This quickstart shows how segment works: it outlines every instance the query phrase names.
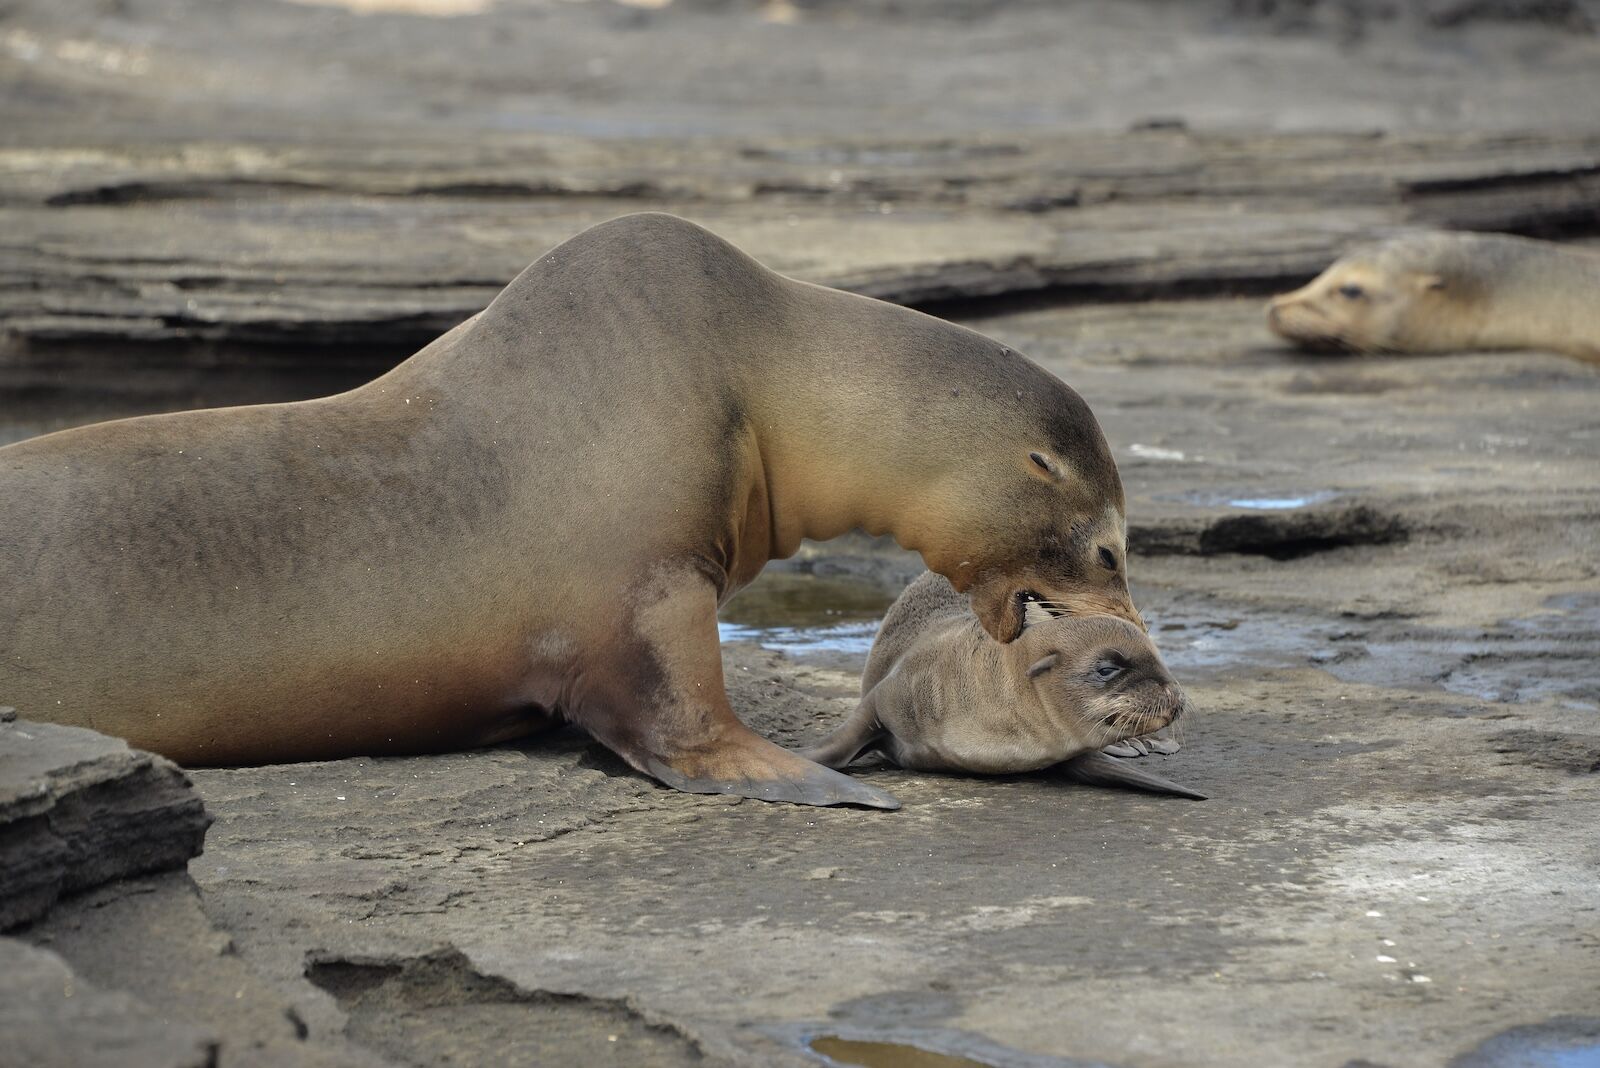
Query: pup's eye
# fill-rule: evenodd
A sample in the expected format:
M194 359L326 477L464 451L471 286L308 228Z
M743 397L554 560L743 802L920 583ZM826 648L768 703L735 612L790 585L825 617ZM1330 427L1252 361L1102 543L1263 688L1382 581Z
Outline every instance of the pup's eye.
M1109 657L1099 660L1093 670L1094 675L1102 682L1109 682L1125 672L1126 666Z
M1354 300L1362 299L1365 295L1365 291L1361 286L1353 284L1347 284L1339 287L1337 291L1341 296L1347 299Z
M1102 565L1106 568L1113 571L1117 570L1117 562L1115 554L1109 548L1101 546L1098 550L1099 559Z

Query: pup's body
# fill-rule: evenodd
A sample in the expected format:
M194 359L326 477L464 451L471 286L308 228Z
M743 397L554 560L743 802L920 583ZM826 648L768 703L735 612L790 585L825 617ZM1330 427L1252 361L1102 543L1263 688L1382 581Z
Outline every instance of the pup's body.
M832 767L844 767L866 750L877 749L901 767L925 770L955 770L994 774L1032 771L1064 762L1080 778L1199 796L1157 777L1123 768L1121 761L1098 753L1103 747L1161 730L1180 716L1188 702L1144 632L1127 621L1106 615L1039 617L1012 643L997 643L985 633L966 600L946 580L930 571L915 581L892 606L881 627L863 676L861 704L844 725L804 755Z

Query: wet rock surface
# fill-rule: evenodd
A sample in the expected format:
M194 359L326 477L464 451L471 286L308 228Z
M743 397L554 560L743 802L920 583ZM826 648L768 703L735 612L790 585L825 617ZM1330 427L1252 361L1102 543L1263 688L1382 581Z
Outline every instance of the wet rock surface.
M1494 228L1592 244L1600 235L1600 51L1586 4L1007 4L942 0L909 22L893 3L503 3L460 18L355 13L337 4L13 1L0 16L0 437L1 441L141 411L312 396L364 381L474 310L547 245L622 211L665 207L706 223L789 274L923 305L1014 345L1079 389L1101 419L1126 483L1135 600L1197 709L1180 754L1144 760L1212 798L1200 803L1069 784L1052 775L982 778L862 771L905 803L897 814L792 808L661 790L576 732L469 753L190 773L216 823L188 871L116 879L57 901L28 865L0 864L0 907L27 921L0 943L0 1046L46 1063L293 1065L816 1063L811 1040L909 1045L997 1065L1511 1065L1534 1053L1591 1049L1600 955L1600 442L1597 367L1542 353L1397 358L1306 355L1283 348L1263 327L1261 296L1311 276L1344 244L1400 226ZM914 557L860 535L806 547L728 609L725 667L734 704L756 729L789 746L817 740L853 707L872 611L921 569ZM118 827L197 843L205 818L182 791ZM97 741L124 781L173 786L180 773ZM13 757L14 723L0 723L0 768Z

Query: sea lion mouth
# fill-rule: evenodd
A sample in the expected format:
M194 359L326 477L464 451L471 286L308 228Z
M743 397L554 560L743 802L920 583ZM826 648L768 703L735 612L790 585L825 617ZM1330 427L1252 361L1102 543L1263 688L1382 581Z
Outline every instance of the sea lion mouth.
M1298 308L1288 309L1289 314L1282 314L1286 309L1274 308L1268 320L1271 330L1299 350L1307 353L1348 355L1372 352L1373 348L1354 339L1339 325L1338 321L1321 314Z
M1169 684L1169 688L1163 688L1163 699L1152 702L1135 702L1125 696L1114 699L1116 707L1101 716L1101 725L1110 737L1109 744L1150 734L1176 723L1193 710L1186 692L1175 684Z
M1294 346L1302 352L1344 353L1361 352L1356 347L1340 337L1328 334L1285 334L1289 341L1294 342Z
M1345 355L1350 354L1359 354L1368 350L1343 337L1335 335L1300 335L1290 338L1297 348L1308 353Z
M1029 627L1067 614L1065 610L1058 605L1046 601L1036 591L1025 589L1017 592L1015 596L1022 618L1022 629L1025 630Z

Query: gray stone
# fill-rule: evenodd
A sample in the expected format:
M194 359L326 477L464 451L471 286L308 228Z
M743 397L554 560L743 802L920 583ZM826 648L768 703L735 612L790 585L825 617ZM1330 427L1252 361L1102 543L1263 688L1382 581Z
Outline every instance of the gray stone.
M148 1007L126 993L100 990L84 981L57 954L8 938L0 938L0 1065L31 1068L211 1068L215 1065L216 1043L203 1031L153 1015Z
M181 867L200 852L210 818L183 771L161 757L128 748L125 742L84 729L18 720L0 723L0 931L39 918L57 898L126 876Z
M348 1042L337 1033L344 1023L321 1005L328 999L308 983L289 984L288 991L266 982L237 955L231 938L209 920L193 882L181 871L119 880L58 903L47 916L18 934L22 940L60 956L79 978L103 991L122 991L136 997L153 1017L206 1032L215 1048L218 1068L339 1066L345 1068L386 1064L382 1058Z

